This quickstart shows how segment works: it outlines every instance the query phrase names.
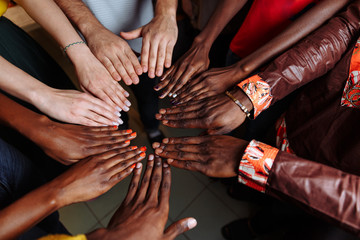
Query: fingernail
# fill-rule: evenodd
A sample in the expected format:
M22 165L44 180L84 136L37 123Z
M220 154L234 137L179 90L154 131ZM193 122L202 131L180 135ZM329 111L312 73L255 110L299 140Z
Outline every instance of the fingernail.
M132 131L133 130L130 129L126 130L126 133L132 133Z
M136 137L137 135L137 133L135 132L130 135L132 137Z
M134 164L130 167L133 169L135 168L136 164Z
M140 148L140 151L144 152L148 149L144 146Z
M116 129L119 127L115 125L114 124L113 128Z
M187 223L187 227L190 229L194 228L195 226L196 228L197 223L196 219L192 218L188 220Z
M169 93L168 95L170 98L173 94L174 93Z
M132 145L131 150L133 150L137 149L137 146L133 146Z
M129 97L130 95L126 90L124 93L125 97Z
M149 162L150 161L154 160L154 155L152 154L150 154L148 158Z
M166 120L163 120L162 123L164 124L166 124L170 121Z
M159 69L156 73L158 77L159 75L159 78L162 74L162 71L160 70Z
M166 112L166 110L164 109L160 109L159 112L161 114L165 114Z
M124 123L123 122L121 119L118 119L118 121L120 125Z
M141 67L143 68L143 72L146 73L147 71L147 67L145 66Z
M125 110L126 112L130 110L129 109L127 106L122 107L124 108L124 112Z
M119 112L123 111L122 110L120 107L116 106L116 110Z
M174 93L172 97L174 98L178 97L177 96L176 92L175 95Z
M129 144L130 142L130 140L126 140L125 143L125 144Z
M120 123L114 122L113 121L112 125L118 126L119 124Z
M164 151L160 148L157 148L155 151L156 154L160 154Z
M163 163L163 167L166 168L170 166L166 163Z
M169 138L164 138L162 142L166 144L169 143Z
M136 164L136 168L138 169L141 168L142 164L142 162L141 164L140 162Z
M146 155L143 151L140 155L140 157L145 157Z
M125 103L129 108L131 105L130 101L126 100Z
M167 159L167 161L170 165L174 160L172 159Z
M119 118L121 116L120 112L116 111L115 113Z
M155 86L154 88L156 91L159 90L159 86Z

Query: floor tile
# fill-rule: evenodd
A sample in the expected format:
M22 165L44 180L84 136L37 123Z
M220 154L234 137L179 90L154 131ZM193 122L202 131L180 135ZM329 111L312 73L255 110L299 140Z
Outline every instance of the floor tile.
M181 212L205 189L205 185L193 176L189 171L185 170L179 169L172 167L172 182L170 200L170 216L173 221L178 220L178 217Z
M187 237L193 240L203 239L210 240L218 240L223 239L220 230L222 226L232 221L237 219L236 214L229 210L213 193L208 190L204 190L201 194L186 210L186 211L181 214L180 218L189 217L194 217L198 222L197 226L193 229L185 233Z
M258 208L257 205L253 204L249 202L240 201L232 198L227 194L227 187L219 181L214 181L207 186L207 188L217 196L220 201L221 201L232 211L240 218L245 218L251 215L252 212Z
M87 233L90 229L92 227L96 225L97 221L97 220L85 203L78 203L63 208L59 210L60 214L60 220L64 225L67 229L67 230L73 234L80 234Z
M85 203L89 206L89 207L94 213L98 220L100 220L105 216L111 211L121 204L127 193L129 184L131 180L131 175L130 175L119 183L106 193L99 197L93 200L91 200Z
M207 186L212 182L214 181L212 179L207 176L199 172L191 171L191 174L194 176L201 182L206 186Z

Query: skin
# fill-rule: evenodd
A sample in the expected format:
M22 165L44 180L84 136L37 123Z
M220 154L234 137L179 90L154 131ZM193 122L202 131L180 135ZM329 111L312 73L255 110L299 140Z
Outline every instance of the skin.
M98 229L93 232L86 235L88 240L99 239L109 240L116 239L126 239L130 240L145 239L168 240L174 239L181 234L196 226L196 220L192 218L185 218L174 223L165 229L169 211L169 201L171 181L171 172L168 164L162 162L160 158L150 155L141 185L140 186L141 172L141 164L137 165L131 182L129 187L128 194L119 208L113 216L107 228Z
M240 82L246 77L261 66L280 54L323 24L347 4L352 0L341 0L337 1L329 0L323 0L299 18L285 30L276 37L260 48L234 65L224 68L212 69L203 73L193 81L184 89L182 89L183 85L203 71L196 71L195 74L189 74L184 77L172 77L171 74L155 89L159 90L165 87L161 97L168 95L171 97L178 97L177 102L184 102L190 100L189 96L194 96L197 100L203 98L205 93L209 96L213 96L223 92L230 87ZM223 11L215 18L216 22L222 19L228 22L236 13L232 12L231 18L226 17L229 12ZM203 51L198 51L198 56L194 56L193 59L204 59L203 55ZM205 37L209 35L209 31L205 28L202 33ZM182 69L189 64L187 60L182 59L185 65L180 65ZM237 2L238 6L243 6L242 1L233 1ZM220 24L221 30L227 24ZM195 61L189 63L192 67ZM216 11L210 21L215 17ZM240 8L234 8L234 10L240 10ZM224 6L226 1L222 1ZM213 28L213 25L208 26ZM213 42L212 40L210 48Z
M233 0L226 0L222 1L219 1L217 8L203 30L195 39L190 49L167 71L161 79L161 81L154 89L157 91L163 90L159 97L162 98L168 96L172 97L177 95L177 91L181 89L189 80L208 69L210 62L209 57L209 53L212 45L225 26L245 4L248 0L231 1Z
M162 143L154 143L153 146L156 155L166 158L168 163L172 166L193 171L198 171L209 177L226 178L237 176L240 160L249 142L229 136L218 136L183 137L177 138L165 138Z
M123 80L127 85L140 83L137 75L141 75L144 72L148 72L149 77L155 77L155 70L157 74L162 73L164 65L170 67L173 48L177 38L176 12L177 4L177 0L163 0L157 1L155 8L155 17L150 23L135 30L130 32L122 32L120 37L105 29L85 5L81 0L56 0L55 1L74 24L78 27L88 43L91 50L116 81ZM142 61L141 66L135 54L124 39L134 39L139 37L143 37L143 45L141 55Z
M196 101L180 104L171 108L164 109L160 109L158 114L156 114L156 119L161 120L164 125L176 128L196 128L207 129L207 134L224 134L230 132L242 124L247 116L244 113L229 97L224 94L220 94L215 96ZM251 111L253 108L251 101L240 88L236 88L230 93Z
M129 111L130 102L126 99L129 95L120 85L113 81L113 79L105 68L91 52L89 48L84 44L78 44L70 47L66 52L67 55L74 64L81 88L86 92L91 93L89 96L99 98L103 104L111 108L112 114L118 113L121 109L125 111ZM17 2L26 10L28 14L56 39L62 48L72 43L82 41L80 37L64 14L54 2L49 0L40 1L18 0ZM40 102L43 95L48 95L52 92L42 88L40 90L32 92L32 97ZM104 116L104 108L96 114ZM15 87L20 88L23 83L21 78L21 84L16 84ZM22 89L23 94L26 94L24 89L28 90L25 85ZM46 11L38 11L38 9L46 9ZM61 115L66 117L66 111ZM95 110L89 108L89 112ZM107 124L109 123L103 122L101 124ZM87 105L83 106L86 110ZM78 99L74 98L74 102ZM36 94L36 99L33 95Z
M132 172L136 163L140 161L145 157L145 153L143 153L139 150L128 151L127 148L114 150L84 159L63 174L56 178L52 181L29 193L7 207L0 211L0 239L14 239L35 225L47 216L62 207L75 203L92 199L106 192Z
M58 123L51 120L47 117L36 113L11 100L0 93L0 123L16 130L28 138L42 148L47 155L60 162L66 165L72 164L84 158L111 150L121 149L125 147L130 150L135 147L129 147L130 141L136 137L136 133L132 133L132 130L117 131L117 127L88 127Z

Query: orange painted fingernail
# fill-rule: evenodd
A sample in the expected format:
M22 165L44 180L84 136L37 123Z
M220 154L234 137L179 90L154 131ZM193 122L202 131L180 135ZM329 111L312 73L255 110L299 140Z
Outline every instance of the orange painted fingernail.
M126 133L132 133L132 131L133 130L130 129L126 130Z
M130 167L133 169L135 168L136 164L134 164Z
M146 155L143 151L140 155L141 157L145 157Z
M129 136L134 137L138 136L137 135L137 134L138 133L134 132Z
M125 143L125 144L129 144L130 142L130 140L126 140Z
M131 150L133 150L137 149L137 146L133 146L132 145Z
M114 124L113 128L116 129L119 127L115 125Z
M143 152L144 152L148 149L144 146L139 149Z

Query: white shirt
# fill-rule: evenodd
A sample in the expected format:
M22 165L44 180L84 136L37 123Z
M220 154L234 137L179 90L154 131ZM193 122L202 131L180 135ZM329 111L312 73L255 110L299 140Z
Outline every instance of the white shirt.
M152 0L83 0L83 1L103 26L108 29L112 32L117 35L122 31L130 31L138 28L150 22L154 15ZM142 44L142 38L133 40L129 41L128 42L131 48L136 52L140 53Z

